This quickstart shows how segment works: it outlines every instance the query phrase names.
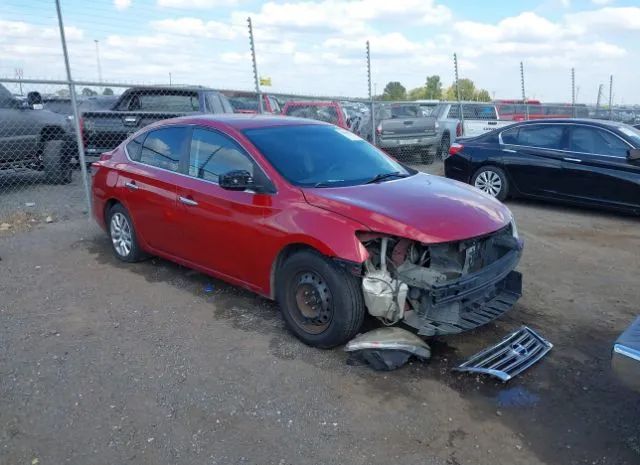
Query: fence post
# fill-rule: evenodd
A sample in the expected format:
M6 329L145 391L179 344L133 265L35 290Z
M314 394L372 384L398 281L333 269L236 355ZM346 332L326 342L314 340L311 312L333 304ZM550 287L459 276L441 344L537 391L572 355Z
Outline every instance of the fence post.
M525 90L525 85L524 72L523 63L521 60L520 65L521 89L523 103L525 106L525 120L529 121L529 111Z
M373 145L376 145L376 128L375 124L374 103L374 96L372 93L371 67L370 54L370 44L368 40L366 42L367 73L368 77L368 92L370 101L371 109L371 117L372 125L371 132L372 141Z
M613 94L613 75L610 75L609 92L609 120L612 120L612 114Z
M264 111L262 94L260 89L256 58L252 25L251 17L247 17L249 33L250 42L250 46L252 58L253 71L256 91L258 100L258 106L259 112L261 115Z
M455 84L456 87L457 99L459 107L459 112L461 128L461 136L464 136L465 129L464 126L464 121L463 108L460 95L459 83L458 66L457 55L455 52L453 56L454 58Z
M83 183L87 204L89 217L91 217L92 209L91 193L89 188L88 175L84 150L84 146L82 137L82 133L80 129L80 115L78 110L77 101L75 90L75 85L72 79L64 29L63 21L60 4L60 0L55 0L58 20L67 77L73 112L76 137L80 166L83 179Z

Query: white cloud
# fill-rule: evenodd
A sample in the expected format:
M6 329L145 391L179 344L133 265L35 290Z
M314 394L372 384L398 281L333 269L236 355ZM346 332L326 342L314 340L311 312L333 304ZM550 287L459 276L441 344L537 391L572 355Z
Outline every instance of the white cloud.
M607 5L613 3L614 0L591 0L593 4L601 6L603 5Z
M569 27L571 27L582 33L595 32L608 32L615 33L623 30L640 31L640 7L606 7L599 9L569 14L565 16L565 20Z
M114 5L117 10L124 10L128 9L131 5L132 4L132 0L114 0Z
M166 34L172 34L210 38L216 38L229 40L234 39L238 35L239 29L228 24L216 21L208 21L206 22L201 19L189 17L181 17L183 18L168 19L153 21L150 23L152 28L161 33Z
M207 9L227 5L231 5L236 4L238 0L157 0L157 5L161 7L175 8L188 9Z

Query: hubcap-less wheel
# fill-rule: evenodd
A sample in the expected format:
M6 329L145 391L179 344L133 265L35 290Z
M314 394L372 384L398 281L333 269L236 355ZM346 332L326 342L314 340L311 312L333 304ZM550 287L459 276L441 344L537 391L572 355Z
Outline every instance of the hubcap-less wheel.
M312 334L319 334L326 330L331 322L333 315L333 311L331 295L326 282L315 272L304 272L297 275L294 285L296 308L292 315L295 322L298 326L306 332Z
M122 257L127 257L130 253L132 249L132 238L131 227L126 217L121 212L116 212L112 217L110 223L110 234L115 251Z
M502 181L499 175L493 171L488 170L486 171L482 171L476 178L474 185L477 188L485 192L494 197L498 196L502 188Z

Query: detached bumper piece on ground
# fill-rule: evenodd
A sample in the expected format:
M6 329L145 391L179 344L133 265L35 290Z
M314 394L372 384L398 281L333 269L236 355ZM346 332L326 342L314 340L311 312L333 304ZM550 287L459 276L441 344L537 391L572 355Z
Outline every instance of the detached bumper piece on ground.
M345 351L352 353L354 357L367 363L375 370L384 371L390 371L398 368L405 364L412 356L424 360L430 359L431 353L430 348L421 338L406 330L394 327L381 328L359 335L346 345Z
M483 374L493 376L504 382L508 381L536 363L550 351L553 345L540 336L528 327L524 327L504 339L496 345L484 350L473 356L454 370L456 371Z

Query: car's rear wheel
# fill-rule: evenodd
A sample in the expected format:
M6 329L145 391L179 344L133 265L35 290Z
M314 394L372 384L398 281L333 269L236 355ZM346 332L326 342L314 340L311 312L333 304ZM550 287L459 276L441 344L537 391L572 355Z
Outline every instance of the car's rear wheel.
M310 250L296 253L287 259L278 271L276 282L276 295L285 321L289 329L306 344L320 348L331 348L347 342L357 334L364 320L365 309L359 280L318 253Z
M477 188L501 201L505 200L508 194L509 187L507 177L505 173L502 169L495 166L486 166L479 169L472 178L472 185Z
M444 133L446 134L443 135L437 150L437 159L442 160L447 156L449 150L450 144L450 138L449 134Z
M129 214L122 204L117 203L109 211L108 220L109 236L111 240L112 249L116 257L125 262L136 262L146 257L144 252L140 249L135 230Z
M70 161L67 156L64 149L65 141L61 140L51 140L45 142L42 153L42 168L43 166L46 181L51 184L69 184L72 180L72 167Z

